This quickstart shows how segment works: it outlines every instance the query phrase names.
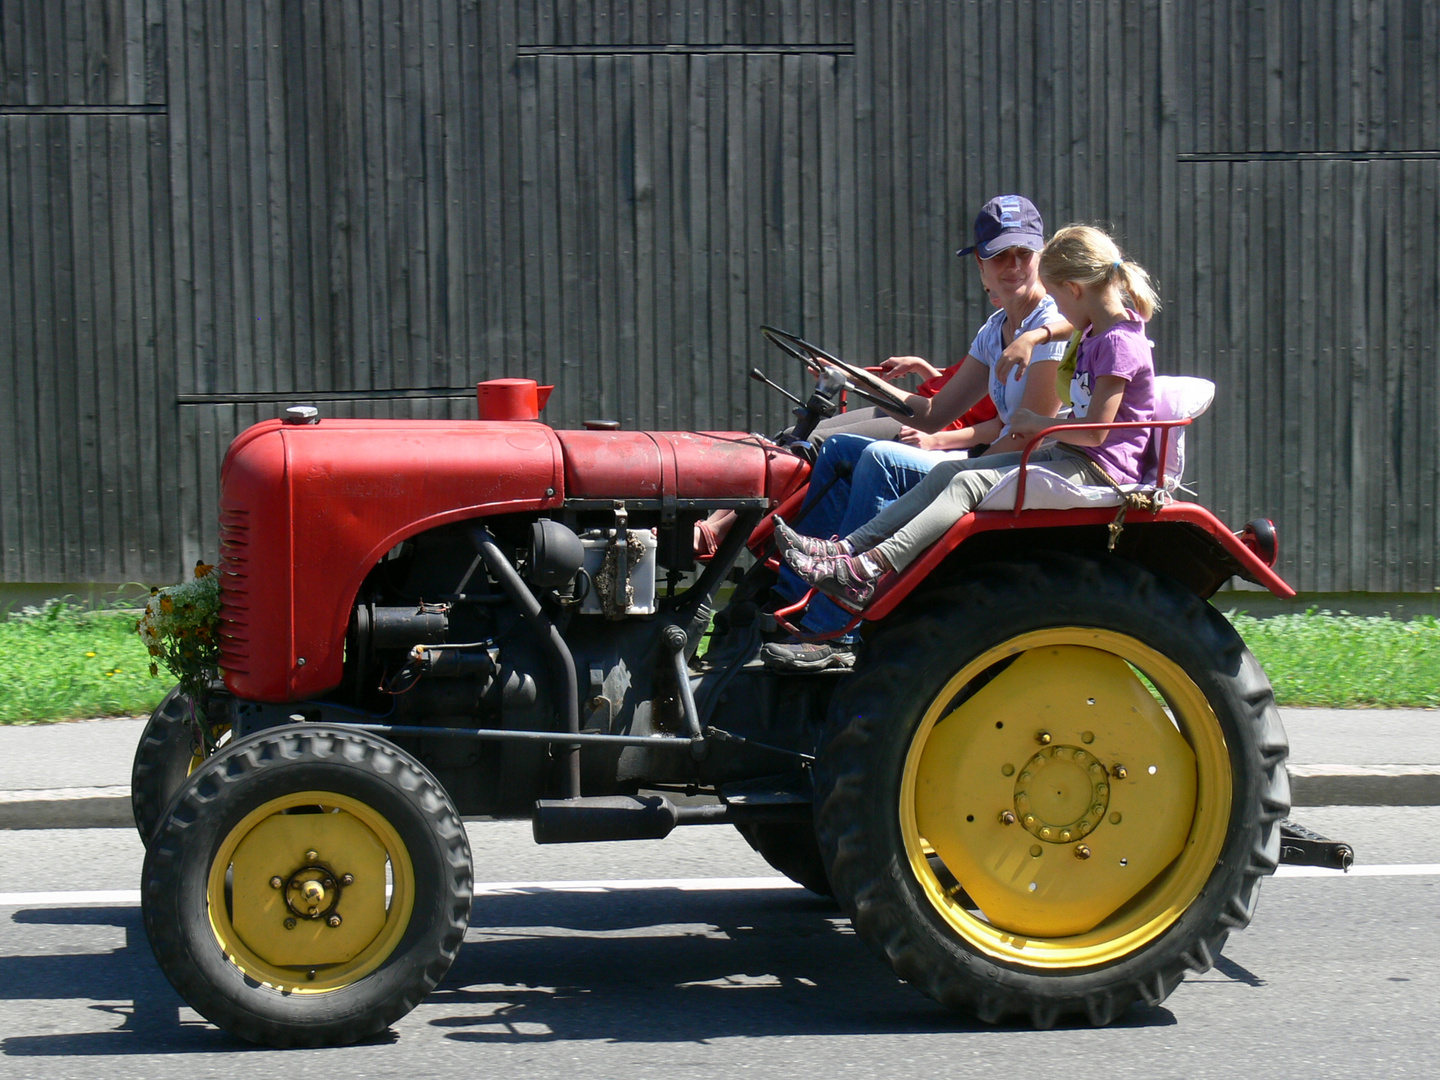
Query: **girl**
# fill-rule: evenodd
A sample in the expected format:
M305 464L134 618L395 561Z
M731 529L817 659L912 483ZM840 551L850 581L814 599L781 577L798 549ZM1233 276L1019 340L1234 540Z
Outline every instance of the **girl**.
M1110 423L1153 420L1153 366L1144 324L1160 307L1145 269L1126 260L1108 234L1090 226L1070 226L1057 232L1040 255L1039 275L1061 313L1083 336L1070 389L1077 420L1086 426L1057 433L1057 444L1034 452L1029 459L1083 485L1139 482L1150 434L1149 428L1109 428ZM1021 462L1019 452L982 458L947 461L935 466L924 481L841 541L823 541L799 535L777 519L776 538L787 564L807 583L855 608L863 608L874 595L876 578L887 569L903 570ZM1055 419L1021 408L1011 416L1011 431L1028 437L1053 424Z

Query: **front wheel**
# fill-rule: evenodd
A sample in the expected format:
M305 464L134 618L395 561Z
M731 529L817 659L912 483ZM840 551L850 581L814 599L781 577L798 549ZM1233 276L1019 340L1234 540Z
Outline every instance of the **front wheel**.
M379 738L342 727L307 726L259 733L223 749L190 774L152 838L143 870L142 909L152 949L168 980L191 1006L220 1027L250 1041L281 1047L343 1044L374 1035L415 1007L449 970L468 925L472 886L470 852L464 827L443 788L415 758Z
M133 761L131 790L132 814L141 839L147 846L170 801L188 776L205 761L211 752L229 737L229 724L207 724L190 695L178 684L171 689L154 710L142 733Z
M1277 865L1281 822L1289 808L1286 743L1268 682L1239 637L1215 609L1180 587L1120 559L1038 555L1024 562L985 565L878 633L853 676L836 689L830 739L816 767L819 835L835 894L862 936L886 955L898 974L935 999L992 1021L1017 1013L1044 1027L1073 1012L1105 1025L1137 999L1158 1005L1190 970L1208 970L1230 930L1249 923L1263 878Z

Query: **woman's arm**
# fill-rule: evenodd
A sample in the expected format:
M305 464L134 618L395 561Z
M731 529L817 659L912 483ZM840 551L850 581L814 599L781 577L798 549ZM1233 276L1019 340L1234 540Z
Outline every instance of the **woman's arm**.
M1036 362L1028 375L1020 404L1012 415L1007 433L993 442L983 456L1022 450L1033 432L1026 432L1016 427L1016 418L1026 413L1044 417L1051 422L1060 409L1061 403L1056 391L1056 374L1059 363L1058 359Z
M905 401L914 411L914 416L906 418L897 413L893 414L904 423L920 431L930 433L936 432L958 418L981 399L988 390L989 371L983 363L968 354L954 376L934 397L928 398L918 395L910 395Z
M1009 346L1004 349L996 365L996 377L1003 380L1010 377L1012 367L1020 375L1024 374L1029 364L1034 349L1043 345L1068 339L1074 332L1072 325L1063 318L1017 335Z
M993 441L1002 431L1002 422L996 417L978 424L957 429L946 429L938 432L928 433L909 427L902 427L897 441L923 449L946 451L966 449Z
M1116 375L1100 375L1095 381L1087 417L1073 421L1086 426L1058 432L1054 436L1058 441L1077 446L1100 446L1106 441L1110 430L1108 425L1114 421L1122 401L1128 380ZM1024 409L1017 409L1011 420L1012 430L1028 437L1054 423L1054 416L1042 416Z

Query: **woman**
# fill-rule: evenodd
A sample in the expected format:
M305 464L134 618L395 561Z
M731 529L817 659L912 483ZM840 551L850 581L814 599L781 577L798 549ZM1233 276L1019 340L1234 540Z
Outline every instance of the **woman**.
M810 481L810 493L795 522L800 532L813 536L846 535L924 479L937 463L968 455L971 448L988 443L987 455L1019 449L1025 441L1008 431L1009 420L1017 409L1053 417L1061 405L1055 391L1055 374L1071 329L1047 294L1038 277L1038 254L1044 245L1043 219L1032 203L1020 195L1004 195L987 201L974 222L975 242L956 253L962 258L973 254L982 284L998 308L983 324L952 378L931 398L911 394L905 402L915 413L901 427L898 441L879 441L842 433L825 439ZM854 658L845 643L826 645L774 641L763 648L762 657L769 666L808 669L848 665ZM809 604L803 625L811 633L831 632L848 622L851 615L824 599ZM998 411L995 420L947 431L948 425L988 393ZM896 356L884 362L888 373L933 369L922 357ZM807 587L784 569L776 590L782 601L797 599Z
M1154 416L1154 369L1145 324L1160 307L1146 270L1124 257L1110 235L1092 226L1071 226L1059 231L1043 251L1039 272L1067 320L1083 334L1070 387L1077 427L1057 433L1055 445L1034 452L1029 460L1080 484L1118 485L1140 482L1150 438L1149 428L1111 425L1144 423ZM859 609L870 603L878 577L888 570L903 570L1020 465L1020 453L1008 453L986 461L949 462L936 467L920 485L836 542L798 535L776 518L776 542L788 564L804 582ZM1012 418L1012 427L1023 440L1049 427L1054 417L1019 409Z

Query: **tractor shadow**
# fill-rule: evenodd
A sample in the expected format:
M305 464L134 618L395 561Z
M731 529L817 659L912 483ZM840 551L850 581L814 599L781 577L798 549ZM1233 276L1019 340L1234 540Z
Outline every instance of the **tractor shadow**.
M544 1041L600 1040L619 1043L702 1042L729 1037L932 1033L1029 1029L1028 1024L992 1026L942 1008L899 980L858 937L833 903L801 889L710 892L652 889L477 897L466 944L442 986L427 1002L426 1021L455 1041L504 1044ZM1132 1008L1117 1026L1165 1026L1176 1022L1168 1009Z
M834 1035L997 1031L967 1016L948 1012L899 981L860 940L833 904L806 891L767 889L712 891L668 889L527 892L476 898L467 939L447 977L416 1011L370 1043L447 1041L507 1045L545 1041L594 1040L637 1043L702 1042L734 1036ZM0 1058L212 1053L279 1053L244 1043L208 1024L185 1006L153 961L138 907L100 906L81 908L21 908L10 913L0 956L0 1000L55 1019L67 1032L34 1031L0 1038ZM1167 1008L1132 1007L1116 1027L1163 1027L1176 1022ZM50 940L43 955L14 955L16 929L33 949L32 932ZM1027 1030L1019 1023L997 1029Z

